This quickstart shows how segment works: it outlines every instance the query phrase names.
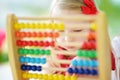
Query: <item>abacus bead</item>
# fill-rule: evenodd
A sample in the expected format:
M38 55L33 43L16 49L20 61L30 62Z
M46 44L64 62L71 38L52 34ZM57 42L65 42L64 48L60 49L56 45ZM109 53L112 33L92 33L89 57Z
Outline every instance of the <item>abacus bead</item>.
M37 79L38 75L37 74L33 74L32 77L32 78Z
M20 36L21 34L21 37L25 37L26 35L26 33L25 32L21 32Z
M32 66L28 65L27 65L26 69L29 70L31 70Z
M26 69L27 71L27 66L23 64L22 66L21 64L21 70L25 71Z
M81 74L81 75L85 73L84 69L82 68L79 69L79 74Z
M49 50L45 50L45 54L47 55L50 55L51 53L51 51Z
M73 66L77 66L78 65L77 60L73 60L72 63Z
M78 66L83 67L83 60L78 60L77 64L78 62Z
M25 60L26 63L29 63L30 62L30 58L28 57L26 57Z
M65 78L65 80L70 80L70 76L68 75L66 75Z
M68 68L67 72L71 74L75 71L71 68Z
M22 41L21 40L17 40L17 46L22 46Z
M63 31L64 29L64 25L65 24L61 23L59 24L58 25L58 30Z
M24 49L24 54L28 54L29 52L29 50L28 49Z
M49 80L53 80L53 74L49 74L48 79ZM62 79L61 78L61 80L62 80Z
M23 63L25 62L25 58L24 57L20 57L19 60L22 64Z
M38 76L39 79L42 79L43 77L42 73L41 75L40 73Z
M37 33L35 32L33 32L32 35L32 37L37 37Z
M46 58L41 58L41 63L44 64L46 63Z
M29 41L28 44L29 46L33 46L33 42L31 41Z
M85 73L87 75L91 74L91 72L88 68L87 70L86 68Z
M59 37L59 33L58 32L54 32L53 34L54 38L55 38Z
M33 51L35 52L34 53L37 55L41 52L39 51L41 50L37 49Z
M48 33L46 32L44 32L43 36L46 37L48 37Z
M19 38L21 37L20 32L16 32L15 35L18 39Z
M77 74L79 72L78 68L74 68L74 72L73 73Z
M47 40L45 43L44 41L44 46L47 47L49 46L49 42Z
M74 75L72 75L70 80L77 80L77 77ZM62 78L62 80L63 80L63 79Z
M53 32L51 32L47 35L50 37L53 37Z
M28 74L27 76L28 78L32 78L32 74Z
M44 80L48 80L48 74L44 74L43 77Z
M41 66L38 66L37 69L39 71L43 70L42 69Z
M84 67L89 67L89 60L84 60L83 63Z
M44 42L42 41L40 41L39 44L39 46L42 46L40 47L44 46Z
M59 75L58 78L59 76L59 80L64 80L64 75Z
M41 58L36 58L36 63L40 64L41 62Z
M84 57L88 57L88 52L89 51L85 50L83 52L82 50L83 56Z
M98 71L94 69L91 71L92 76L93 75L98 75Z
M22 46L27 46L28 45L27 41L22 41Z
M53 80L58 80L58 75L54 74L56 75L53 75Z
M19 47L18 52L19 54L23 54L24 53L24 49L20 48Z
M91 29L92 31L96 31L97 26L96 23L92 23L91 25Z
M50 44L51 47L54 47L55 45L54 41L51 41Z
M37 35L39 37L43 37L43 35L40 31Z
M31 63L35 63L35 58L31 58L30 61Z
M31 37L31 32L27 32L26 35L26 37Z
M80 56L84 56L83 55L81 50L77 50L77 56L82 57Z
M34 54L34 50L32 49L30 49L29 52L29 54Z
M37 69L37 67L36 66L32 66L31 69L32 71L36 71Z
M34 46L38 46L39 43L36 41L34 42L33 43Z
M27 74L25 73L22 75L23 79L26 79L27 78Z
M43 49L41 49L40 52L41 55L44 55L45 54L45 50Z

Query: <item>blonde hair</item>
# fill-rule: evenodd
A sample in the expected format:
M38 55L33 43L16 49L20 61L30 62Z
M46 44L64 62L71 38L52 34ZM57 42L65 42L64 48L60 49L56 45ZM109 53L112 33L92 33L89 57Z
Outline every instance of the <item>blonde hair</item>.
M65 14L65 11L71 12L69 11L76 12L76 11L79 12L77 11L81 12L81 10L80 6L84 6L85 5L83 1L84 0L53 0L50 11L50 15L54 14L53 15L55 14L53 13L57 13L55 12L59 13L63 12L62 13L64 12Z

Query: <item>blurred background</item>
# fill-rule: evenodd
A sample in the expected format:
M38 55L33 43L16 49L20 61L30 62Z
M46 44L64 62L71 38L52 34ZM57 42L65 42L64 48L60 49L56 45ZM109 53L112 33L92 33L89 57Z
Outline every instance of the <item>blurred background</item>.
M34 16L47 15L50 7L50 5L52 1L53 0L0 0L0 39L3 39L1 40L0 41L0 54L2 53L5 55L0 55L0 78L3 80L8 80L5 76L8 75L9 80L13 80L12 79L12 78L10 74L11 73L10 69L9 64L6 63L4 66L2 62L7 62L8 60L8 58L6 56L7 50L7 46L5 45L7 45L5 37L6 35L5 36L6 26L6 18L7 14L12 13L16 14L18 16ZM120 35L120 0L95 0L97 7L101 10L105 12L106 12L108 22L108 26L110 37L112 40L115 36Z

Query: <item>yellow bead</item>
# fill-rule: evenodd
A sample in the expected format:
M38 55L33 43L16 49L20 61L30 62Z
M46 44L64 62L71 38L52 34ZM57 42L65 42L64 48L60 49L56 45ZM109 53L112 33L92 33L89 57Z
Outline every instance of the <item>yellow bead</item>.
M48 80L53 80L53 75L51 73L48 77Z
M28 74L27 77L28 78L32 78L32 74Z
M43 79L43 74L38 74L38 78L40 79Z
M48 74L44 74L43 77L43 79L47 80L48 78Z
M48 29L52 29L53 27L53 23L48 23L47 27Z
M27 74L25 73L21 76L25 79L27 78Z
M59 23L58 26L58 30L63 31L64 29L64 24L63 23Z
M57 23L53 23L52 29L54 30L58 30L58 24Z
M64 80L65 76L63 75L59 75L58 78L59 76L59 80Z
M35 23L31 23L30 26L31 29L35 29Z
M54 74L56 75L53 75L53 80L58 80L59 79L58 75Z
M47 25L46 23L42 23L41 25L41 29L46 29Z
M32 74L32 78L36 79L37 78L38 78L37 74Z
M21 29L25 28L25 24L24 23L20 23L20 29Z
M77 80L77 76L73 75L72 77L71 75L71 80Z
M65 76L65 80L70 80L71 78L71 76L67 75Z
M19 24L17 23L15 23L14 26L15 29L19 29Z
M90 30L96 31L97 26L96 23L92 23L90 28L92 29Z

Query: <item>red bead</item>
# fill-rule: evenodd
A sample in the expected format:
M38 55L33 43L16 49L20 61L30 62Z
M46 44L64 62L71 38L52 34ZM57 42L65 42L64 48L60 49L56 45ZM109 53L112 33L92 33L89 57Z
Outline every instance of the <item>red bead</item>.
M22 46L22 41L21 40L17 40L17 46Z
M40 47L44 46L44 42L42 41L40 41L39 44L39 46L42 46Z
M88 41L86 45L87 45L87 49L90 50L92 49L92 46L90 41Z
M28 44L29 46L33 46L33 42L31 41L29 41Z
M27 41L22 41L22 46L27 46L28 45Z
M34 46L38 46L40 44L36 41L34 42L33 43Z
M50 44L51 47L54 47L55 45L54 41L51 41Z
M84 50L85 49L87 49L87 42L85 42L83 43L81 48Z
M49 42L47 40L45 43L44 41L44 46L47 47L49 46Z

